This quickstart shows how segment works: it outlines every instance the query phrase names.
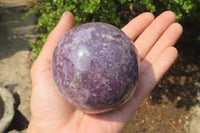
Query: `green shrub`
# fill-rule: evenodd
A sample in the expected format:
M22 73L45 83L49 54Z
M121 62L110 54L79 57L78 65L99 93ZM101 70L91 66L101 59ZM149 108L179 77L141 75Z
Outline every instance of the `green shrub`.
M48 34L55 26L58 22L64 11L69 11L74 14L77 26L83 23L94 21L99 21L115 25L120 28L128 22L129 16L134 16L140 13L145 11L149 11L157 15L166 10L171 10L175 12L177 16L177 20L184 19L191 17L196 18L199 22L200 16L200 12L198 12L198 8L200 5L200 0L167 0L169 1L161 0L36 0L28 9L28 11L25 16L26 17L32 14L36 15L38 18L37 28L39 33L39 38L35 41L30 43L31 47L32 47L35 54L35 58L37 57L42 47L46 40Z

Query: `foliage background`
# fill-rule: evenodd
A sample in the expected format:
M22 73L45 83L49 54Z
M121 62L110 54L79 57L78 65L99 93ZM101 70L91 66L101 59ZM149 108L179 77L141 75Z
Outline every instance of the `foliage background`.
M161 0L37 0L31 4L28 8L28 10L24 18L32 14L38 17L37 27L39 35L36 41L30 42L30 44L35 54L35 59L36 59L42 47L45 42L49 32L53 29L58 22L64 11L69 11L74 14L77 26L83 23L95 21L99 21L112 24L120 28L124 26L131 19L141 13L147 11L154 13L154 15L158 15L162 12L166 10L170 10L174 12L177 16L177 21L184 22L192 21L191 23L195 24L195 29L192 34L194 39L197 39L199 35L200 27L198 24L200 21L200 13L198 9L200 6L200 0L167 0L169 1Z

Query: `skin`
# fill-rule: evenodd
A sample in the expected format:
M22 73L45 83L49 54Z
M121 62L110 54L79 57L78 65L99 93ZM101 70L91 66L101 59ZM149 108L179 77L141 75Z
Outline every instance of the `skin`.
M66 33L75 26L75 21L73 15L69 12L64 13L60 21L50 34L38 58L32 67L31 71L32 85L31 108L32 116L27 132L30 133L63 133L67 132L74 133L96 133L117 133L123 130L123 129L129 121L145 97L149 95L149 94L161 78L170 67L176 59L178 54L177 49L173 47L173 46L181 35L183 30L181 25L175 22L176 17L174 13L169 11L165 11L156 18L150 13L144 13L131 20L122 30L134 43L140 57L141 64L140 65L140 80L136 92L128 103L121 107L113 111L96 115L88 115L74 108L64 101L57 91L52 75L51 68L52 55L57 44L64 34Z

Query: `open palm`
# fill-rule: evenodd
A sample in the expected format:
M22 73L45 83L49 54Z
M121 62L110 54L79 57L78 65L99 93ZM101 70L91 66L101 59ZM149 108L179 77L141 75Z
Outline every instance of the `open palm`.
M95 115L91 115L85 114L79 110L76 109L64 101L57 91L53 78L51 70L51 63L54 50L58 42L68 31L74 27L75 23L73 15L69 12L64 13L60 21L50 34L38 58L35 62L31 70L32 85L33 84L31 100L31 107L32 117L27 132L41 132L76 133L116 133L121 131L139 106L142 101L151 91L160 79L173 63L178 55L177 50L173 46L181 35L182 31L181 25L175 22L176 16L171 11L166 11L160 15L155 19L151 13L144 13L131 20L122 30L133 41L140 57L141 62L140 67L140 78L138 86L135 93L128 103L117 109L106 113Z

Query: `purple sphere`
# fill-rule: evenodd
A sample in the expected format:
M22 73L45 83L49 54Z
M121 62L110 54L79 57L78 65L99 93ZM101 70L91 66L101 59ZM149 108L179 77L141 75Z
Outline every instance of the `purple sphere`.
M139 68L138 63L138 57L132 42L122 31L115 27L111 25L103 23L97 22L88 23L78 26L74 28L70 31L61 39L56 48L54 52L52 64L52 70L54 79L58 89L60 93L67 102L86 113L91 113L93 114L100 113L114 109L122 105L128 101L131 97L135 91L138 80Z

